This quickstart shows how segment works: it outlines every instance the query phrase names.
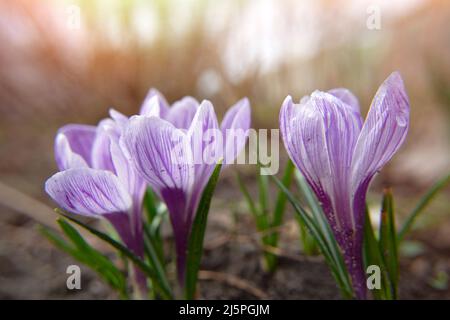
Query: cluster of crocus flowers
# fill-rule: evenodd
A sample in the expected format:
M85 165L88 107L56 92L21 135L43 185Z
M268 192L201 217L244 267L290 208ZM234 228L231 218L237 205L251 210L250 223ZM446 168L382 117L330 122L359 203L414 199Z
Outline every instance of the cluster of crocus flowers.
M55 155L59 171L46 181L45 190L62 208L71 213L105 219L111 223L126 246L139 257L144 257L142 204L146 188L150 187L166 205L174 233L178 279L181 286L185 283L186 263L189 238L196 213L204 191L218 163L232 164L245 145L250 127L251 111L248 99L242 99L228 110L220 126L211 101L204 100L200 103L192 97L186 97L170 105L158 91L151 89L138 114L129 118L115 110L110 110L110 117L101 121L98 126L68 125L60 129L55 140ZM409 126L409 104L401 76L395 72L379 87L364 123L357 98L347 89L334 89L327 92L316 91L295 104L290 96L285 99L280 112L280 127L283 140L290 158L303 175L318 199L341 250L357 298L364 299L366 295L366 284L363 266L363 234L367 190L372 179L391 158L404 142ZM145 276L135 266L133 274L134 282L142 294L147 290Z
M157 92L151 91L141 109L141 115L132 117L125 131L123 140L129 153L129 157L136 170L167 205L174 232L177 261L178 279L182 285L184 278L188 239L195 213L204 189L216 165L221 158L226 165L232 163L244 146L250 125L251 112L248 100L244 98L234 105L225 115L220 127L212 104L205 100L200 104L193 98L187 97L175 103L170 108L164 98Z
M366 295L366 288L362 252L364 217L367 190L373 177L391 158L403 143L409 127L409 104L401 76L394 72L379 88L374 98L365 122L363 123L357 98L347 89L335 89L327 92L315 91L309 96L302 98L299 104L295 104L289 95L285 100L280 111L280 127L285 146L291 159L301 172L316 195L330 224L336 239L343 252L345 263L349 272L357 298L364 299Z
M217 162L222 158L226 164L232 163L245 144L250 124L250 106L247 99L242 99L227 112L220 128L212 104L208 101L203 101L200 105L193 97L186 97L170 106L159 92L151 89L141 108L140 114L129 118L114 110L110 111L110 118L101 121L97 127L84 125L67 125L59 130L55 143L56 162L60 171L47 180L45 187L46 191L62 208L71 213L106 219L112 224L126 246L139 256L143 258L142 205L146 187L150 186L167 205L174 233L177 256L178 279L183 284L185 270L187 243L191 227L200 198ZM146 286L146 279L135 269L135 279L143 292Z

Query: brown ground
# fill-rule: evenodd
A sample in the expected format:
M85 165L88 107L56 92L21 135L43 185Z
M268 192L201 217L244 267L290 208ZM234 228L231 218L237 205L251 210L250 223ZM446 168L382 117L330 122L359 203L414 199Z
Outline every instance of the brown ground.
M238 195L233 187L224 183L217 193L224 196L214 201L205 242L205 251L199 285L202 299L339 299L340 295L323 260L319 257L303 256L299 248L295 222L289 217L283 228L278 272L270 275L263 271L261 261L261 252L252 221ZM35 223L25 216L3 209L0 216L0 299L109 299L117 297L109 288L98 280L95 274L82 266L82 290L77 292L65 290L66 272L67 265L77 263L51 246L38 232ZM424 230L415 232L413 238L421 247L417 249L410 245L409 255L402 257L400 298L405 299L450 299L447 276L450 272L450 222L430 225ZM228 209L215 209L230 207L235 214L231 215Z

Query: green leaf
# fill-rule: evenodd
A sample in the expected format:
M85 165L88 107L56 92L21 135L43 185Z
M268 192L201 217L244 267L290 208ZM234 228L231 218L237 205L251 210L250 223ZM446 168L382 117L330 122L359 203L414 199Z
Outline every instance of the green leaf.
M392 193L390 189L386 189L383 194L382 207L380 219L379 242L380 251L383 257L390 281L392 298L397 299L397 290L399 274L398 258L397 237L395 222L393 198Z
M147 213L148 221L149 222L151 223L158 213L158 205L156 197L154 193L151 188L147 188L144 198L144 207Z
M84 255L69 244L55 232L49 228L44 226L40 226L40 232L52 243L60 250L65 252L74 258L78 261L84 264L87 264L87 261Z
M271 246L271 235L264 232L269 229L270 225L269 223L268 210L267 198L268 190L268 184L267 177L262 178L261 175L258 177L259 193L259 206L255 206L252 198L241 177L238 172L237 178L240 189L255 220L256 226L258 232L262 233L261 240L262 244L266 246ZM275 265L275 261L276 257L272 253L268 252L264 252L265 266L267 270L272 271Z
M321 218L322 214L322 210L315 196L309 187L306 181L299 171L296 169L294 173L296 182L309 207L314 216ZM305 232L307 229L301 220L297 219L300 231L300 236L301 244L305 254L309 255L316 254L318 250L317 245L314 240L308 232ZM321 228L325 228L325 225L322 225ZM325 224L328 224L326 221Z
M390 285L388 277L386 273L386 269L383 257L380 251L380 248L374 232L368 212L366 207L365 218L364 232L363 249L363 257L364 261L365 269L371 265L376 265L380 268L382 275L381 283L383 288L379 289L375 289L371 290L374 299L379 300L390 299L391 297Z
M222 159L216 166L210 179L202 195L195 217L190 234L188 245L186 269L185 290L185 295L187 299L193 299L195 295L198 273L199 268L203 251L203 243L209 210L212 198L220 173L222 165Z
M63 216L67 219L82 227L91 233L109 244L120 252L124 256L128 258L150 278L160 287L163 297L172 300L173 296L170 288L164 286L164 284L159 283L157 278L154 272L148 265L121 243L113 239L108 235L95 229L88 225L68 215L64 212L59 209L55 209L56 212Z
M112 287L117 290L118 290L121 297L127 298L125 275L105 256L89 245L81 236L76 229L66 222L61 219L58 219L58 223L68 238L74 243L75 247L73 247L51 230L41 226L41 233L45 235L48 239L60 249L73 257L78 261L86 265L92 269Z
M164 219L167 215L167 210L164 204L159 203L157 198L151 188L147 188L145 197L144 198L144 206L147 213L147 223L144 222L144 228L149 239L159 259L164 267L164 244L161 235L161 226Z
M146 254L152 266L159 283L160 283L165 287L170 288L170 285L167 279L165 270L164 265L164 261L161 261L157 251L152 242L151 237L148 230L144 229L145 236L144 239L144 246Z
M312 217L308 215L307 211L300 205L288 189L275 176L271 176L281 190L286 194L287 198L295 210L299 218L308 230L317 243L325 258L338 285L341 290L342 295L346 298L351 298L353 295L353 291L348 273L339 247L325 216L316 201L316 211ZM308 194L307 196L314 196L311 191L306 185L305 190Z
M265 223L265 220L263 215L259 208L259 207L256 206L241 176L238 172L237 174L237 178L238 184L251 213L254 217L258 231L262 231L266 229L267 229L267 223Z
M268 197L268 188L269 190L268 181L268 177L265 175L259 174L258 177L259 197L259 202L260 212L261 212L263 216L267 216L269 212Z
M280 227L282 223L286 205L287 197L285 193L280 189L277 195L276 202L273 215L273 220L271 225L274 230ZM286 165L286 166L281 182L288 190L291 185L295 167L290 159ZM275 247L278 245L279 231L275 230L272 234L271 245Z
M450 181L450 173L448 175L441 179L433 185L425 195L421 198L416 206L408 216L401 228L398 234L399 243L405 236L410 230L415 220L419 215L426 207L430 202Z

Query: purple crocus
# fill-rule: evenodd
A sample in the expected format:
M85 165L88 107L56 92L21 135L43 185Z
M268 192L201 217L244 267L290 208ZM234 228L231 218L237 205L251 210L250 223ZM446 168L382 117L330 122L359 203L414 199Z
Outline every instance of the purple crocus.
M175 103L170 107L162 95L155 90L151 90L141 109L141 115L132 117L128 124L123 137L123 141L127 148L129 158L138 172L166 204L174 232L177 260L178 281L183 284L184 278L188 237L201 196L218 160L223 157L225 164L233 162L239 152L244 147L250 125L250 105L246 98L241 100L227 112L220 127L212 104L206 100L199 104L193 97L186 97ZM238 135L232 133L236 131L243 133Z
M104 218L111 223L127 247L140 257L143 257L142 210L142 203L145 190L145 182L136 173L125 156L120 140L124 126L129 119L116 111L111 110L112 119L109 118L101 121L97 127L86 125L70 124L63 127L58 131L55 141L55 155L57 164L60 171L47 180L45 186L46 192L65 210L72 213L97 218ZM139 269L133 268L133 280L139 290L138 294L144 294L146 290L146 279Z
M403 143L409 127L409 102L400 73L395 72L388 77L378 90L374 98L365 122L363 123L357 98L347 89L336 89L326 92L316 91L301 100L299 104L294 104L290 95L285 99L280 112L280 127L283 140L289 156L304 176L320 202L344 255L345 262L348 269L357 298L363 299L366 297L365 274L363 269L362 252L364 217L366 194L370 183L375 174L387 163Z

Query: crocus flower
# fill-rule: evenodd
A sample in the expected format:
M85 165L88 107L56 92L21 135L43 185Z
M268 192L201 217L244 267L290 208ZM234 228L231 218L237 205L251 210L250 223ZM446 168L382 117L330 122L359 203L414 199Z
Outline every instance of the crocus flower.
M362 299L366 297L365 274L363 269L362 250L365 203L367 190L373 177L391 158L403 143L409 127L409 102L400 73L393 73L385 80L376 93L364 124L361 116L357 98L347 89L336 89L326 92L316 91L301 100L299 104L294 104L290 95L285 99L280 112L280 127L284 144L291 159L304 176L317 197L331 226L337 241L342 249L346 265L357 297Z
M177 260L178 281L183 285L186 259L187 242L193 221L201 196L218 160L223 157L225 163L231 163L244 146L250 124L250 107L247 99L242 99L227 112L219 129L218 121L212 104L206 100L199 104L193 97L186 97L169 107L163 96L155 90L151 90L141 109L141 115L132 117L127 125L123 139L128 151L128 155L135 168L145 180L166 204L174 232ZM239 135L232 135L232 131L243 132Z
M140 257L143 257L142 210L142 203L145 190L145 182L136 173L125 156L120 141L123 128L128 118L113 110L110 115L115 119L106 119L100 122L98 126L72 124L64 126L58 131L55 142L55 155L57 164L60 171L47 180L45 186L46 192L65 210L72 213L97 218L104 218L111 223L127 247ZM146 287L146 280L140 269L133 267L133 280L141 294L145 293Z

